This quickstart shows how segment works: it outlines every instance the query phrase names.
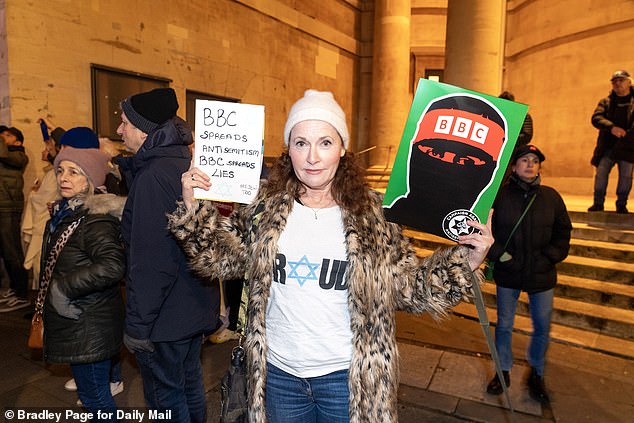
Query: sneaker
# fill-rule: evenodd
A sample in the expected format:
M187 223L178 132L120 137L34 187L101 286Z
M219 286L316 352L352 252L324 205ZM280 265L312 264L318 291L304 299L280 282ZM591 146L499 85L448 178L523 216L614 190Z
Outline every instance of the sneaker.
M211 343L218 344L226 342L231 340L235 340L239 339L239 334L235 331L230 330L226 328L218 332L218 331L213 334L208 338Z
M626 206L617 206L616 209L616 213L621 214L628 214L629 212Z
M32 303L28 300L15 297L8 301L2 306L0 308L0 313L9 312L27 307L29 307Z
M590 207L586 210L589 212L597 212L604 211L604 206L595 203Z
M497 373L487 386L487 393L494 395L499 395L503 393L503 387L498 377ZM510 376L509 371L502 371L503 377L507 388L509 388L511 383L510 380Z
M111 394L113 397L123 392L124 390L124 382L122 381L118 381L116 382L110 382L110 388ZM83 407L83 403L79 398L76 402L77 406ZM66 383L73 381L73 385L74 383L74 379L72 379ZM76 384L75 387L76 389Z
M539 376L534 368L531 368L531 372L527 381L530 396L536 401L543 403L549 403L549 397L546 391L544 381L542 376Z
M72 379L68 380L64 385L64 389L72 392L77 391L77 386L75 381L73 377Z
M0 304L3 304L15 298L16 298L16 294L14 290L9 288L5 290L3 291L5 292L0 293Z

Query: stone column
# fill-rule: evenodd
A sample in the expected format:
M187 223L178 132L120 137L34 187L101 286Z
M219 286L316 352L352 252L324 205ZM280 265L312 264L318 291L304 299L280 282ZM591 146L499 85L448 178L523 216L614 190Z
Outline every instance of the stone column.
M411 103L410 90L410 30L411 0L376 0L375 5L372 74L372 97L370 117L371 118L368 148L377 147L369 153L369 168L380 168L391 167L394 156L403 131Z
M498 96L501 89L504 51L505 15L505 6L506 0L448 0L445 60L444 82L472 90Z

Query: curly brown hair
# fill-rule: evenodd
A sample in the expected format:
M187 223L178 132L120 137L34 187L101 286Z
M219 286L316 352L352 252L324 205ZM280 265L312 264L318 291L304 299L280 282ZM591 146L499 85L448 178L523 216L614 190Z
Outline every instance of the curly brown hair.
M331 188L333 198L340 207L354 214L361 214L370 209L370 200L369 189L365 176L365 170L358 163L354 153L347 152L340 160ZM295 198L299 199L306 189L296 176L289 154L285 150L277 160L271 169L266 188L267 194L274 195L283 192L291 193Z

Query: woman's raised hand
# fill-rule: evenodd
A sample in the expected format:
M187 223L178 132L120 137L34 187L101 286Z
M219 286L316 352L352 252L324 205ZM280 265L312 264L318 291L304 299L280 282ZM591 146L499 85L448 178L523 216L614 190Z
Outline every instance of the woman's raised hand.
M492 235L491 224L493 210L490 210L486 225L472 221L468 221L467 223L476 229L472 234L460 236L458 243L471 246L468 253L469 264L472 271L475 271L481 264L484 260L490 248L494 244L494 239Z
M191 209L195 206L194 192L194 188L200 188L205 190L209 190L211 186L210 177L199 169L194 167L192 162L192 166L187 172L183 173L181 177L183 201L187 209Z

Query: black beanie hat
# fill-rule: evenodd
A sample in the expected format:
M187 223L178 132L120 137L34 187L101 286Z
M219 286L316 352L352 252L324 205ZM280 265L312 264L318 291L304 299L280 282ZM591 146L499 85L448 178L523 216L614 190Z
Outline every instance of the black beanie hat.
M149 91L133 95L125 99L121 104L121 108L130 122L144 133L149 134L161 124L175 116L179 106L174 90L171 88L158 88Z
M24 142L24 138L23 134L20 130L15 127L11 127L4 130L10 133L14 136L15 136L18 141L23 142Z
M66 131L62 128L60 127L56 127L52 132L51 130L50 137L58 144L59 144L62 137L64 135Z

